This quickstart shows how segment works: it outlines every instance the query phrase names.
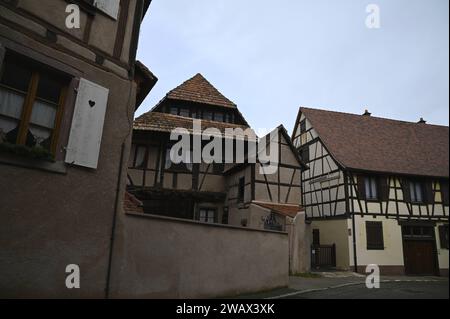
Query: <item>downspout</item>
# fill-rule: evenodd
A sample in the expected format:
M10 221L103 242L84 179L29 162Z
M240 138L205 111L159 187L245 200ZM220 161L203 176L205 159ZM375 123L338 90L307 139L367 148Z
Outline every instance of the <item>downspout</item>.
M116 189L116 193L112 223L107 270L105 293L105 298L109 300L110 294L110 286L112 267L113 252L114 250L115 234L119 204L120 189L122 181L122 169L126 145L128 139L133 130L133 121L131 116L128 112L129 107L133 90L133 87L131 83L127 105L127 117L129 121L130 130L121 145L121 151ZM132 34L132 40L134 37L135 41L131 45L131 51L129 63L130 65L130 76L131 82L134 75L135 62L136 58L140 27L143 19L144 0L138 0L136 6L136 11Z
M116 188L116 196L115 200L113 217L112 224L110 241L108 262L107 273L105 292L105 298L108 299L110 291L110 285L112 265L113 249L114 249L115 233L117 217L119 201L119 196L122 177L122 171L123 161L126 143L124 141L121 146L121 153L119 165L118 176Z
M352 234L353 246L354 272L357 273L358 271L357 251L356 236L355 219L355 215L352 211Z
M349 177L346 170L343 171L344 177L345 196L346 200L345 204L346 206L346 210L347 214L351 214L352 218L352 240L353 252L354 272L358 273L357 272L358 268L357 253L356 236L355 234L356 230L355 228L356 226L354 212L350 212L350 202L349 204L350 199L349 188L348 190L349 185L348 180ZM353 194L353 190L351 193ZM353 203L352 206L353 208Z

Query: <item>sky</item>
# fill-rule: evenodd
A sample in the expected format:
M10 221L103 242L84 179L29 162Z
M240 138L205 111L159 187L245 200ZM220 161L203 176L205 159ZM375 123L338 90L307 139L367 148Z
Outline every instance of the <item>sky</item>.
M160 79L136 114L147 112L171 90L197 73L203 74L218 90L235 103L253 128L268 130L282 124L291 132L300 106L361 114L367 109L375 116L416 122L422 117L432 124L449 125L449 0L443 0L271 0L153 0L142 26L138 54L138 58ZM380 28L368 28L365 23L368 16L366 9L369 4L376 4L379 8Z

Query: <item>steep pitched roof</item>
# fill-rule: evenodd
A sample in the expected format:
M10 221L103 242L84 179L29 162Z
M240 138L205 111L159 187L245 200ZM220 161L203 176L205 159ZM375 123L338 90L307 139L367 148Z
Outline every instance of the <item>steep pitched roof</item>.
M236 104L232 102L223 95L209 82L200 74L198 74L186 81L179 86L168 93L166 97L171 99L187 101L219 106L231 108L236 108Z
M141 131L148 131L165 132L169 133L178 128L186 128L189 132L193 132L193 119L185 117L173 115L172 114L155 112L149 112L144 114L138 118L134 122L134 129ZM228 123L204 120L201 120L201 124L202 130L209 128L215 128L219 129L223 134L226 128L230 128L233 129L237 128L241 128L245 131L248 127L246 126Z
M449 177L449 127L443 126L414 123L388 119L307 108L301 107L300 112L306 116L328 150L339 163L345 168L368 171L432 177Z

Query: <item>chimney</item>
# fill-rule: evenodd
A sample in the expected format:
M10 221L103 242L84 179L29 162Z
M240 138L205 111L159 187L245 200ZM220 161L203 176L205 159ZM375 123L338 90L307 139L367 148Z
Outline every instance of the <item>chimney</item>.
M426 121L422 118L421 117L418 123L419 124L425 124L428 122Z
M366 109L364 114L362 115L365 116L371 116L372 114Z

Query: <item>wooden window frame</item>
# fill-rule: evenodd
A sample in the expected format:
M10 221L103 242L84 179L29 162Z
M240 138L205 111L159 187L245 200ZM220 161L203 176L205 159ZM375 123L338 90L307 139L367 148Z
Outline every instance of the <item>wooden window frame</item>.
M148 164L148 155L149 149L147 145L143 144L136 144L135 146L133 162L133 168L136 169L143 169L147 168ZM139 148L145 148L145 151L144 158L142 166L137 166L136 162Z
M198 213L198 221L205 223L212 224L218 223L217 222L217 208L204 207L200 207ZM214 216L214 222L205 221L200 219L201 217L200 211L204 211L207 213L207 217L210 212L213 212Z
M364 179L365 186L364 188L364 192L365 192L364 196L367 201L379 201L380 199L380 188L379 181L376 177L372 176L365 176ZM369 190L368 188L367 186L369 186ZM373 188L372 186L374 186L374 190ZM375 197L374 195L373 193L375 193Z
M305 134L307 130L306 127L306 119L305 119L301 121L299 125L300 127L300 134L301 136L304 132Z
M308 163L310 162L311 158L310 159L310 154L309 145L302 147L300 151L300 155L303 162Z
M0 57L0 77L2 76L4 63L8 63L8 59L15 60L13 59L25 60L27 64L26 66L31 73L30 83L28 83L28 88L26 92L20 92L25 95L25 96L20 119L19 130L15 144L16 145L25 145L28 131L30 126L30 122L34 104L36 100L40 100L37 96L37 91L39 87L39 82L41 74L48 70L52 73L64 73L50 66L46 65L29 57L8 49ZM59 98L57 103L51 102L51 104L56 106L56 111L54 127L52 129L49 153L55 158L57 157L57 148L60 138L62 127L63 118L65 111L68 90L71 82L68 75L64 75L67 77L67 84L62 86ZM16 90L0 83L0 86L7 90L17 91ZM10 57L6 55L10 53Z
M414 180L410 180L408 184L409 190L409 194L411 203L418 204L426 204L427 200L426 201L425 187L424 183L422 181ZM418 187L419 185L421 194L420 193L421 198L420 202L417 197L417 185ZM412 188L414 192L412 194L411 192L411 188Z
M384 245L383 222L366 221L366 242L367 250L383 250L385 249ZM373 239L373 234L370 234L371 231L380 231L379 235L380 237L380 241L375 243L376 242L370 242L370 239Z

